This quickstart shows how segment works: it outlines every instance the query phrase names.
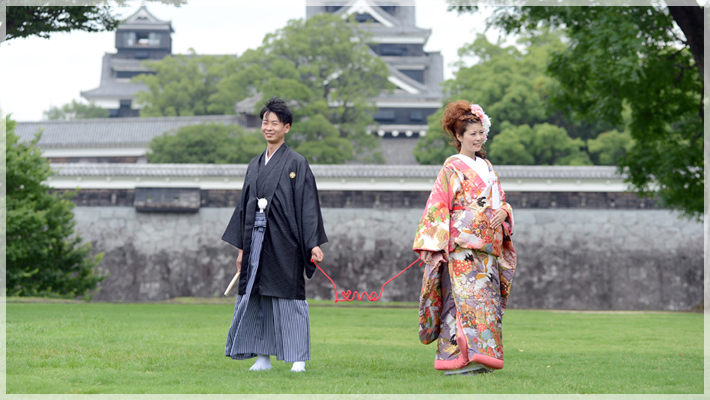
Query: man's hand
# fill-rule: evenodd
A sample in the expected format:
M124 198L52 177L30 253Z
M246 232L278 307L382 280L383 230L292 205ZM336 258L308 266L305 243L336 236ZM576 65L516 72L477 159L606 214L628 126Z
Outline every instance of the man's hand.
M319 263L323 261L324 257L324 255L322 251L318 245L311 250L312 258L312 259L314 263Z
M237 271L239 272L241 271L241 267L243 254L243 250L241 249L240 248L239 253L236 261Z

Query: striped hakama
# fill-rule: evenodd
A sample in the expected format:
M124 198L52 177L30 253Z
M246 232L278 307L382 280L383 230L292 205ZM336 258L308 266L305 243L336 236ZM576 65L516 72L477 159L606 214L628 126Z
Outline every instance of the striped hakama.
M262 355L275 355L277 359L287 362L305 361L310 360L309 304L305 301L252 294L255 277L258 269L266 225L266 214L257 212L252 235L252 244L246 294L237 296L233 318L228 334L225 351L225 355L237 360L242 360Z

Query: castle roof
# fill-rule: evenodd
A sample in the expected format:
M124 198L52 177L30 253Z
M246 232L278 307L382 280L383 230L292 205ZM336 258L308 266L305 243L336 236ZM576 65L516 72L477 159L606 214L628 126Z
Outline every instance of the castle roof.
M162 30L172 32L174 32L170 21L160 20L147 10L146 6L142 5L136 12L125 19L117 28L117 30L148 30L157 31Z
M81 96L89 100L107 99L115 99L130 100L135 98L136 94L142 90L146 90L147 86L142 83L134 83L127 79L120 80L113 77L112 71L133 71L150 72L152 70L141 65L143 60L133 59L123 59L114 57L115 54L107 53L103 55L102 64L102 70L100 86L94 89L80 92Z
M111 118L64 120L53 120L33 122L18 122L14 133L19 136L21 141L27 142L32 140L36 132L43 129L43 134L38 144L42 149L63 148L76 148L142 146L147 146L154 137L159 136L166 132L175 132L181 127L199 124L215 123L228 124L238 124L237 117L233 115L215 116L154 117L148 118Z

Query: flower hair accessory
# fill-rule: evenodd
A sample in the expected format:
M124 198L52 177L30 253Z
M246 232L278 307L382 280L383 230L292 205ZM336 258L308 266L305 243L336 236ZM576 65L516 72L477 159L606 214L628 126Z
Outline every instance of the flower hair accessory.
M471 113L477 116L480 120L483 126L485 132L486 139L484 140L484 144L487 139L488 134L490 130L491 122L489 117L485 113L481 107L477 104L471 104Z

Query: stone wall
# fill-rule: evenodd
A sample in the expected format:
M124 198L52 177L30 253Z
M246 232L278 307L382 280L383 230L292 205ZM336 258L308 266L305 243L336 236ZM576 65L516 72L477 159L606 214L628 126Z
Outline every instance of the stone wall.
M679 218L669 210L647 210L518 209L515 213L516 230L513 237L519 260L509 306L515 308L628 310L687 310L703 300L703 226L699 223ZM142 301L161 300L181 296L219 297L235 272L236 250L219 239L232 213L232 208L201 208L198 213L141 213L130 207L79 207L75 209L77 229L85 240L91 240L95 252L103 251L105 255L100 268L110 273L94 299L108 301ZM417 258L411 247L421 209L373 209L323 208L323 215L330 242L323 246L326 260L321 266L337 284L338 290L379 291L382 284ZM382 301L417 301L421 280L421 268L417 265L394 280L384 290ZM308 298L333 299L333 285L317 270L315 275L307 284Z

